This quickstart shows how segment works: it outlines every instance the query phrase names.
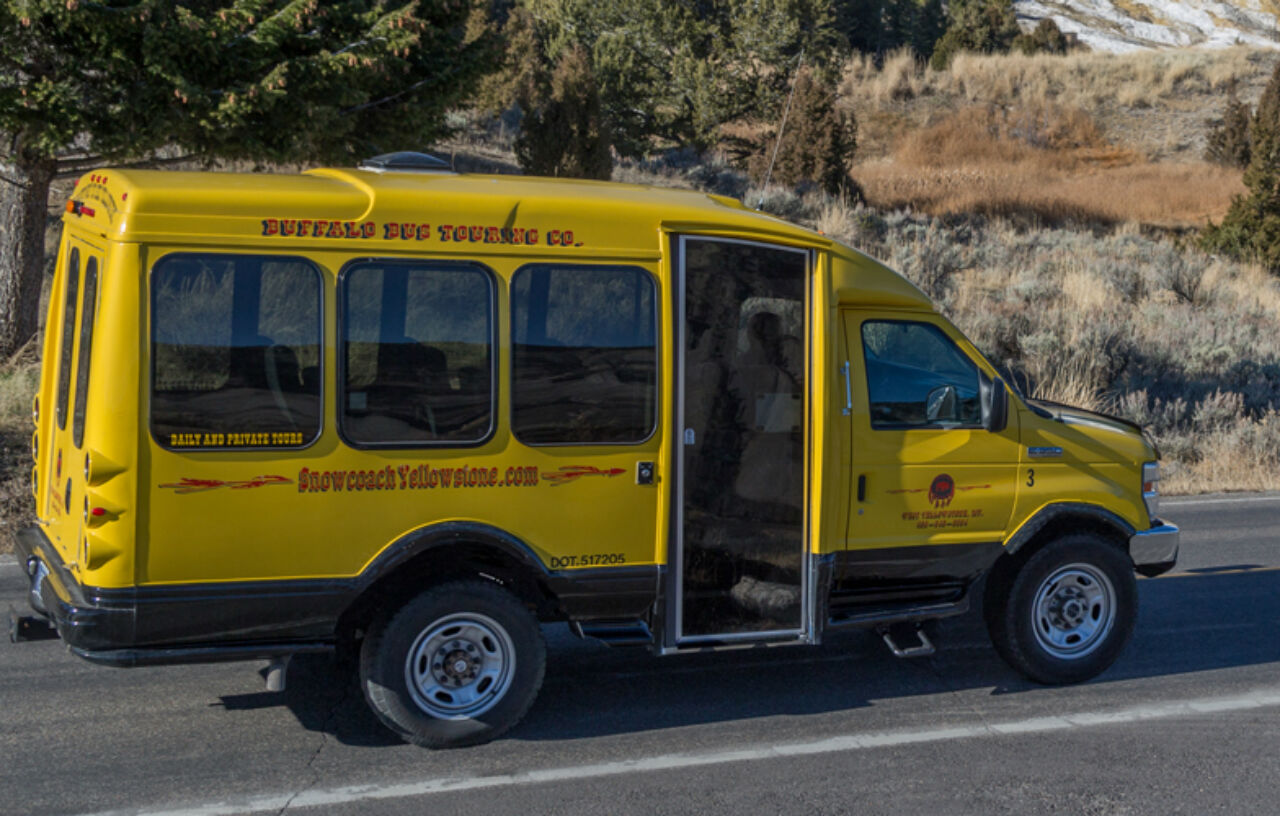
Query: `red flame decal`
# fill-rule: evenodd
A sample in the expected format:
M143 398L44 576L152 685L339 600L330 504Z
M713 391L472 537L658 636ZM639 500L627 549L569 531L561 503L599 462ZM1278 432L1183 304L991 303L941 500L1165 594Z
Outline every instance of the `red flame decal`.
M201 492L223 488L229 488L235 490L249 489L272 485L288 485L293 484L292 480L282 476L272 475L262 475L247 480L227 481L212 479L203 479L183 478L177 483L160 484L160 488L167 489L172 489L178 494Z
M553 487L571 482L585 476L593 476L614 477L626 472L624 468L617 468L603 469L593 466L566 466L560 468L558 472L550 473L544 471L541 475L543 480L551 482Z

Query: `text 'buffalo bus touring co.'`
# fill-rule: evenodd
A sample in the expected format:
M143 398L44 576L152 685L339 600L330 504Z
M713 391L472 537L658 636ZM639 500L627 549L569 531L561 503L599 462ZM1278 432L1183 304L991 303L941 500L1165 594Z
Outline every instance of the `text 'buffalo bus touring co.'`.
M482 743L514 725L534 701L546 662L540 623L565 621L577 634L666 654L747 644L815 644L837 627L875 627L900 656L932 651L921 622L965 612L974 582L987 576L982 605L995 650L1027 677L1046 684L1089 679L1114 662L1135 627L1137 573L1157 575L1175 564L1179 531L1157 519L1158 456L1138 427L1099 414L1022 398L912 284L874 260L826 238L716 196L627 185L457 174L422 154L392 154L351 169L324 169L293 176L103 170L84 176L67 205L44 343L31 476L39 523L19 536L34 606L79 657L111 666L270 659L269 683L280 688L288 656L322 651L355 657L364 694L381 721L407 741L434 747ZM19 635L37 622L14 620Z

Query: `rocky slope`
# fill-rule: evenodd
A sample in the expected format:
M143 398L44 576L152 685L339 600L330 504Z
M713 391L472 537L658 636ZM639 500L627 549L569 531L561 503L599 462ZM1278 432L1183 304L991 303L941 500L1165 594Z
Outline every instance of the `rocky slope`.
M1095 51L1122 53L1142 49L1168 47L1195 47L1218 48L1239 45L1280 49L1280 28L1277 23L1280 7L1278 0L1239 0L1230 3L1211 0L1015 0L1015 9L1022 24L1029 28L1042 19L1051 17L1062 31L1076 34L1082 42Z

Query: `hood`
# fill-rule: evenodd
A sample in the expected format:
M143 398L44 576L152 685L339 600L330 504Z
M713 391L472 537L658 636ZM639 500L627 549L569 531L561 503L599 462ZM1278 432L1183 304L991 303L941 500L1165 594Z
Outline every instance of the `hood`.
M1129 420L1116 416L1045 400L1030 400L1026 403L1040 414L1071 424L1096 425L1116 431L1143 433L1142 426Z
M1061 437L1062 441L1076 449L1082 460L1097 461L1118 458L1138 462L1160 457L1158 452L1137 423L1115 416L1044 400L1026 400L1028 407L1038 416L1044 418L1046 427L1040 428L1040 435ZM1105 446L1105 450L1099 450L1099 445ZM1107 451L1111 452L1109 456L1103 454Z

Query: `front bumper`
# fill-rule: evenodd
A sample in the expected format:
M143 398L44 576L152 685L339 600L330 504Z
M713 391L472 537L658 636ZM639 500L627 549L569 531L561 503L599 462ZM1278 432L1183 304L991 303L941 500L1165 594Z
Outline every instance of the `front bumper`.
M1145 576L1152 577L1165 573L1175 565L1179 548L1180 532L1179 527L1154 519L1152 529L1135 532L1129 539L1129 550L1136 571Z

